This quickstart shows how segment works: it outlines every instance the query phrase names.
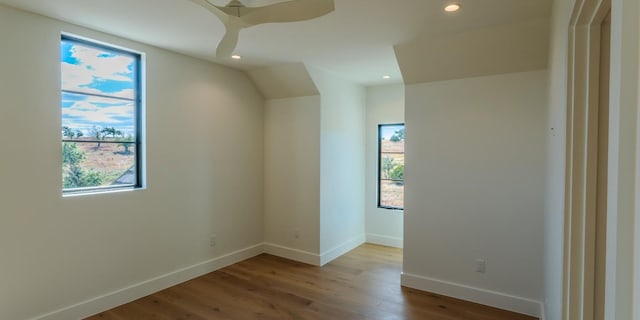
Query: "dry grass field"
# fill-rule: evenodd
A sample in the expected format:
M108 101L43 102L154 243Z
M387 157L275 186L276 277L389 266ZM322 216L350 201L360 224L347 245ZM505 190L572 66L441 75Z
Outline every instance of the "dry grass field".
M125 152L125 148L118 143L109 143L101 142L99 149L96 143L77 143L79 149L85 154L85 158L81 164L84 169L94 169L104 174L105 178L103 185L110 185L128 169L135 164L135 148L133 144L129 147L129 153Z
M381 194L380 205L387 207L403 208L404 190L404 183L395 181L386 181L382 180L380 186L380 196ZM388 140L382 140L381 144L382 158L392 159L394 166L404 165L404 161L405 157L404 153L404 140L402 140L395 142ZM381 166L380 176L384 179L390 178Z

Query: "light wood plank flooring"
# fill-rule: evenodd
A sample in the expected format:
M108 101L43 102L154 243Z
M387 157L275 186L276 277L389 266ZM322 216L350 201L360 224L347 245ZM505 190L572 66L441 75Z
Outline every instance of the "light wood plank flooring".
M339 320L360 319L499 320L530 320L535 318L400 286L402 250L366 244L322 267L316 267L264 254L219 270L99 314L87 319L143 320L148 319L309 319L335 319Z

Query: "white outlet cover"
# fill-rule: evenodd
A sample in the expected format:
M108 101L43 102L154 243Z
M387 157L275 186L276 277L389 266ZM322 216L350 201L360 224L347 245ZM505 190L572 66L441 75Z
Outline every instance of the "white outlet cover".
M481 273L486 273L486 261L482 259L477 259L475 262L475 271Z

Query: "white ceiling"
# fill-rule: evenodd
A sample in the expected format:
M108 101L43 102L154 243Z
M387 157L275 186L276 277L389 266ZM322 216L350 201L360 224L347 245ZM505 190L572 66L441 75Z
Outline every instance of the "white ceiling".
M389 82L401 82L402 78L394 52L394 45L405 43L419 36L423 39L428 36L441 37L475 28L514 23L520 21L549 17L553 0L461 0L456 2L462 4L462 10L453 14L446 14L443 10L447 0L335 0L336 11L316 19L302 22L260 25L242 30L236 52L244 56L241 61L214 58L215 50L224 33L224 27L213 14L188 0L0 0L4 4L130 39L246 70L286 63L302 62L328 71L363 85L373 85ZM286 0L241 0L246 6L260 6ZM210 0L213 4L225 5L227 0ZM392 75L392 80L383 80L382 75Z

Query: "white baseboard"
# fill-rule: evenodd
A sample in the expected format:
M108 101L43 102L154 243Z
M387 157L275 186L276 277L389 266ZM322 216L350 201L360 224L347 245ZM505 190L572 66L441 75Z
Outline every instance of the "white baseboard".
M317 266L322 266L340 256L365 243L365 235L363 234L343 243L319 255L319 254L309 252L293 248L287 247L272 243L264 243L264 252L270 254L284 258L312 265Z
M321 266L321 259L320 255L297 249L287 247L271 243L264 243L264 252L269 254L288 259L312 265L317 266Z
M542 320L546 320L546 318L545 307L546 307L544 302L541 302L540 305L540 314L539 319Z
M326 251L320 255L320 266L324 265L329 262L346 253L365 243L365 235L363 234L347 241L331 249Z
M243 249L206 261L171 272L91 299L30 319L33 320L58 320L81 319L113 308L178 284L261 254L266 253L309 264L319 266L323 265L360 245L365 242L364 234L327 251L321 255L269 243L263 243Z
M538 301L493 291L473 287L430 278L411 274L403 273L401 277L401 284L404 286L451 297L494 307L536 317L541 317L541 303Z
M132 301L167 288L192 279L230 265L247 259L265 252L263 244L259 244L243 249L200 263L171 272L130 286L107 294L84 301L37 317L31 320L58 320L81 319Z
M387 235L373 234L370 233L366 234L366 242L374 244L386 246L399 248L403 248L403 239L401 238L386 236Z

